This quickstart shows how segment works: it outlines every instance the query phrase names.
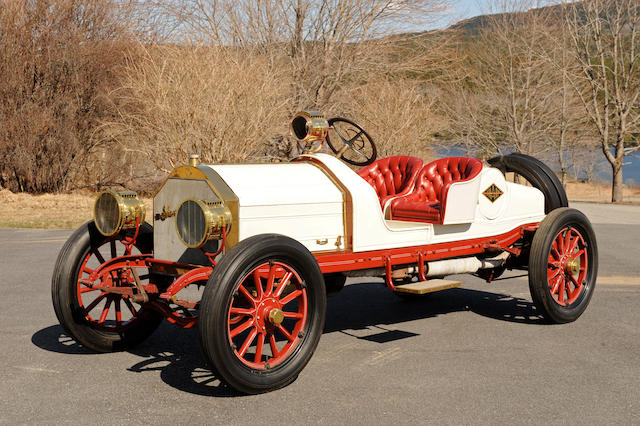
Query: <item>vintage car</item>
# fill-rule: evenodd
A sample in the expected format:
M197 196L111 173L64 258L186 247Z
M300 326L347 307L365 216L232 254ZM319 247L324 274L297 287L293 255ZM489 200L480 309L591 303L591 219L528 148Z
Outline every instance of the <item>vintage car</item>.
M402 297L416 297L462 284L445 276L472 273L490 282L506 269L528 270L530 294L538 312L551 323L574 322L587 307L595 287L597 271L597 244L590 222L580 211L568 208L567 196L554 173L539 160L520 154L501 155L484 163L474 158L459 157L443 158L427 164L417 157L403 156L376 159L376 147L370 136L358 125L344 118L325 119L321 112L301 112L291 120L291 132L298 140L303 153L291 162L273 164L200 164L195 154L186 165L175 168L154 195L150 226L143 203L134 192L103 191L96 200L93 220L80 227L70 237L59 254L52 279L53 306L61 325L77 342L94 351L105 352L130 348L152 334L163 318L183 328L197 325L202 352L216 375L225 383L243 393L260 393L280 388L295 380L316 349L323 330L327 295L339 292L348 276L382 277L389 290ZM523 185L506 180L505 173L521 175ZM326 143L336 156L317 151Z

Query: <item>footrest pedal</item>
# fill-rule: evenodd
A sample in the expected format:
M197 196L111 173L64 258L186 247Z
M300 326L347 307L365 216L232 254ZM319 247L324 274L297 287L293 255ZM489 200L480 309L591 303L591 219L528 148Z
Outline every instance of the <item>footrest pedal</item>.
M401 285L396 285L394 288L394 292L416 294L424 294L432 292L444 290L461 286L462 282L452 280L440 279L431 279L431 280L412 283Z

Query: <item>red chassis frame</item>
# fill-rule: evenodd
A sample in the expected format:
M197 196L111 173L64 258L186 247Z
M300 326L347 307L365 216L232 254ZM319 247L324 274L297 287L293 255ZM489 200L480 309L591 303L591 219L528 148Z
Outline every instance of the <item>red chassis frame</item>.
M167 320L183 328L189 328L197 324L198 316L187 311L198 308L199 303L180 299L176 296L180 291L191 284L206 283L215 266L199 266L156 259L150 254L132 255L130 247L134 244L138 234L137 229L135 235L122 241L128 247L125 254L103 263L91 273L89 277L80 281L86 287L120 295L138 303L142 303L164 315ZM425 262L478 254L486 252L505 251L516 257L521 254L521 249L514 246L526 233L535 231L540 223L530 223L518 227L506 233L494 236L434 244L354 253L342 251L313 253L323 274L377 268L384 268L386 285L393 291L392 267L417 265L419 279L426 282ZM154 283L143 285L136 270L143 268L158 271L186 271L178 276L162 293ZM135 285L126 287L112 285L113 281L110 277L123 271L130 271L130 283ZM217 254L209 255L212 260L224 246L224 239ZM178 309L172 309L170 304L176 305Z

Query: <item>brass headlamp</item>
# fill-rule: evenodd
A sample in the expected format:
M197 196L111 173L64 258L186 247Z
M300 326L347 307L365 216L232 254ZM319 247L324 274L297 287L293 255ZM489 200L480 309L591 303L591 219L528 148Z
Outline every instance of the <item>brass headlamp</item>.
M105 236L112 236L124 229L136 228L136 224L142 224L145 219L145 207L143 201L139 199L137 193L132 191L118 191L106 190L99 194L94 205L94 217L96 226L99 232Z
M320 148L322 143L326 138L329 129L329 125L322 112L316 111L301 111L294 116L290 124L291 134L298 139L298 143L303 153L312 153L316 151Z
M223 201L207 201L192 199L187 199L181 203L177 211L175 220L177 233L180 239L187 247L194 248L203 247L209 240L216 239L222 239L224 230L232 224L232 215L230 209L225 205Z

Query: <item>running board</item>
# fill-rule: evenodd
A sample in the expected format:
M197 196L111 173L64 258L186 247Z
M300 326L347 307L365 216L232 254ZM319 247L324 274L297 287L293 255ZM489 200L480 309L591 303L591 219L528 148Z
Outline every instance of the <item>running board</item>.
M461 286L463 282L443 279L431 279L427 281L423 281L401 285L396 285L394 288L394 292L400 293L419 294L424 294L432 292L444 290Z

